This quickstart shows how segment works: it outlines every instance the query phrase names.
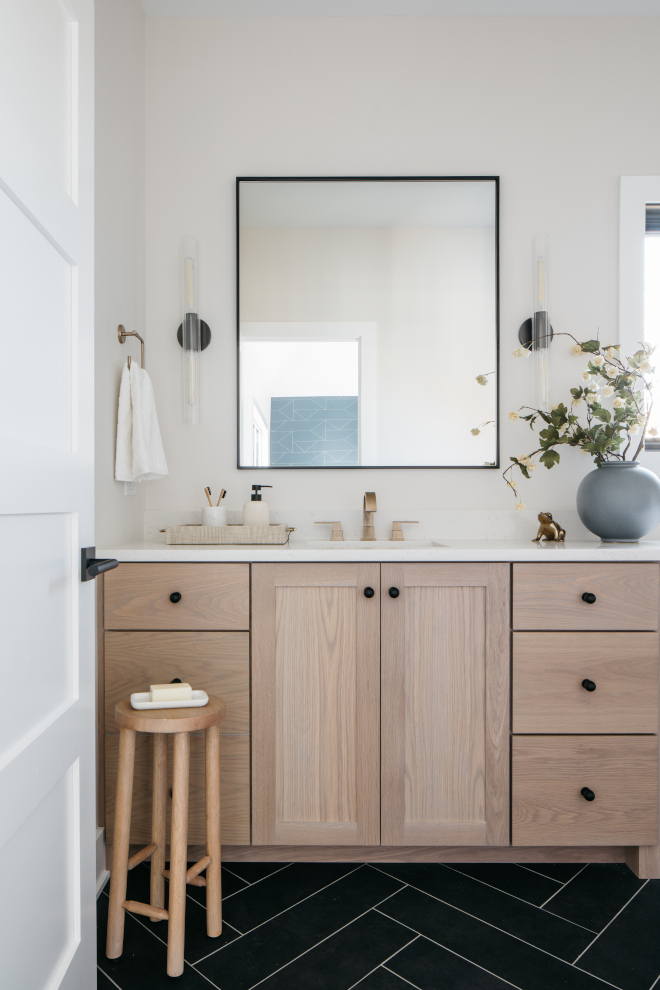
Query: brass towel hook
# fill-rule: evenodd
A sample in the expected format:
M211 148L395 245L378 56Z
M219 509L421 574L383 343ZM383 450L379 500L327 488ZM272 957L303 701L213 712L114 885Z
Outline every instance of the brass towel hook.
M133 331L126 331L123 325L119 325L117 330L119 342L124 345L127 337L135 337L141 342L141 367L143 370L145 366L144 353L144 341L138 333ZM129 354L128 361L129 370L131 365L131 358Z

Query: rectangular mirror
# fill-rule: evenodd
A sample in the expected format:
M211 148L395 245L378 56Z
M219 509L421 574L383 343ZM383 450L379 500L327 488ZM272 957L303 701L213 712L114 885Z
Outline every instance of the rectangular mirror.
M239 468L498 467L498 178L435 178L355 179L245 178L237 179L238 269L239 427Z

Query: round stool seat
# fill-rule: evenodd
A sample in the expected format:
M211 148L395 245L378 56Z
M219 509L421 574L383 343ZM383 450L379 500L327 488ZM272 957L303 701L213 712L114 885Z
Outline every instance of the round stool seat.
M120 702L115 707L115 721L121 727L145 733L165 733L198 732L220 723L225 717L226 703L221 699L210 695L208 705L198 708L180 708L137 710L132 708L129 698Z

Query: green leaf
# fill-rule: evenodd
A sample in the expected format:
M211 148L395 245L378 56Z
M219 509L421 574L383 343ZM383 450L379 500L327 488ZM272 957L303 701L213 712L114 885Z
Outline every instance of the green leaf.
M581 347L584 352L588 352L595 353L599 352L600 348L600 344L598 340L589 340L581 343Z
M595 418L605 423L611 423L611 415L609 410L602 408L598 408L594 407L592 411Z
M554 465L560 461L560 455L556 450L548 449L540 456L540 462L545 464L547 469L551 469Z

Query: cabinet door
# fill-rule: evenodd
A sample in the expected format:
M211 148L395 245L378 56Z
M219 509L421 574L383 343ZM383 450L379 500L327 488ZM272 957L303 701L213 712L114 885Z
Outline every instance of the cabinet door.
M381 844L385 845L503 845L509 842L509 565L496 563L382 564L382 725L381 729L382 791ZM391 598L390 589L400 593Z
M253 564L252 710L253 738L253 844L320 845L371 845L379 843L379 564L347 563L290 564ZM365 588L374 588L374 597L365 597Z

